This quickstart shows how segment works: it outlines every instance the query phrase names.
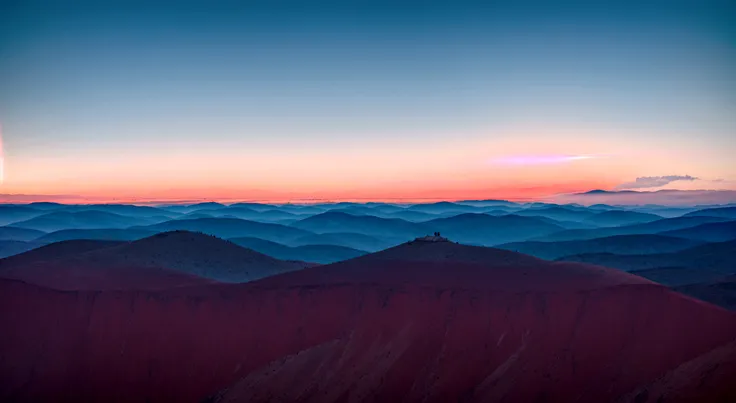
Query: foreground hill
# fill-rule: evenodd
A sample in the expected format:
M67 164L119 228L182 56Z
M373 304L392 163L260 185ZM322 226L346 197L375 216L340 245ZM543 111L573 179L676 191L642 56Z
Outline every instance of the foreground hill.
M190 231L199 232L223 238L248 237L253 237L281 243L286 243L291 240L306 236L311 234L310 232L291 227L278 224L257 222L233 218L202 218L200 219L186 219L169 221L154 225L138 228L140 229L158 232L171 231Z
M668 253L683 250L701 244L701 242L680 238L657 235L621 235L587 240L572 241L550 242L529 241L503 244L498 246L500 248L528 254L545 259L556 259L566 256L590 253L637 254Z
M422 223L432 232L439 231L444 235L463 243L483 245L492 245L523 240L548 234L562 230L561 226L548 221L544 219L514 215L494 216L483 214L466 213L451 217L437 219Z
M368 252L347 247L335 245L308 245L292 247L277 243L256 238L242 237L240 238L233 238L229 240L238 245L267 255L282 260L287 260L319 263L321 264L332 263L357 257L368 253Z
M656 390L659 380L688 363L728 347L736 335L736 319L732 313L681 295L649 281L615 270L570 263L549 262L507 251L445 243L415 242L352 260L276 276L247 284L207 285L156 291L58 291L18 282L0 281L0 305L13 308L0 310L0 325L4 329L0 352L0 401L198 402L210 395L210 401L393 402L501 401L608 402L629 396L638 403ZM694 396L728 397L733 392L731 355L719 362L719 379L704 386L692 385ZM709 367L705 365L688 371L688 379L699 379Z
M65 270L72 270L66 275L73 278L94 276L102 278L105 271L114 270L120 271L135 269L141 282L145 282L146 269L170 271L196 277L224 282L245 282L272 275L305 268L305 263L283 261L208 235L181 231L159 234L134 242L87 241L70 241L53 244L25 255L18 255L9 263L4 264L0 260L0 276L54 287L54 283L48 278L56 278ZM137 288L139 283L128 285L128 288ZM74 244L75 251L69 251ZM111 245L108 247L101 247L97 245ZM19 264L25 261L31 264Z

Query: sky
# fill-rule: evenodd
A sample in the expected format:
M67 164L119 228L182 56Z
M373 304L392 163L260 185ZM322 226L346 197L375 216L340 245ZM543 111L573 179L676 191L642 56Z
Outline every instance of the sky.
M590 190L736 189L736 4L732 1L508 1L504 2L360 1L182 1L178 2L108 1L7 0L0 2L0 120L4 165L0 194L32 199L137 200L443 200L497 198L530 200Z

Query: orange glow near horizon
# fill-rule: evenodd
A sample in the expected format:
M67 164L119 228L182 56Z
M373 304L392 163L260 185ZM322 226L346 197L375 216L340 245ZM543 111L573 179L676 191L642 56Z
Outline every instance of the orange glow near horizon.
M6 161L6 180L0 191L6 200L31 195L49 201L94 202L195 201L199 200L284 202L293 201L424 201L477 199L540 200L561 194L583 192L593 189L612 189L639 176L668 174L678 172L713 178L724 171L719 161L705 154L692 156L693 148L686 144L662 149L647 147L645 135L638 149L632 149L619 133L596 131L594 136L588 134L593 128L506 128L492 135L475 134L471 140L456 142L451 134L444 138L430 138L415 142L397 141L390 145L365 139L361 144L306 145L302 147L254 146L215 147L205 142L198 144L162 144L128 149L75 151L69 153L45 149L35 155L11 156ZM686 188L697 187L701 183L681 183ZM723 183L721 187L734 187Z

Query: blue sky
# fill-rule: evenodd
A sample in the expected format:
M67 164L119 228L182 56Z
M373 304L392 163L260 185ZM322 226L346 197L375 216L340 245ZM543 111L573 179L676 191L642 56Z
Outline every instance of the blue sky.
M531 153L542 154L550 141L562 144L553 152L600 154L611 148L626 161L590 168L607 184L631 182L636 176L687 175L712 179L735 179L731 159L736 135L736 35L734 3L726 1L614 2L262 2L177 2L101 2L9 1L0 6L0 112L7 163L5 187L18 192L59 192L63 181L70 192L84 192L103 179L93 173L115 171L129 189L154 170L149 153L180 164L179 155L197 149L203 162L231 160L246 172L249 160L266 153L305 163L304 153L312 149L323 164L334 153L336 170L346 150L364 149L379 161L384 150L404 150L410 160L437 158L426 146L456 150L489 147L489 156L522 150L525 143ZM303 177L318 191L365 179L370 165L326 184L317 179L327 168ZM409 180L430 172L397 163L381 176ZM208 164L203 164L196 179L155 174L150 181L203 184ZM267 185L235 172L233 186L261 188ZM289 187L291 182L275 173L273 189ZM129 155L128 168L111 163L121 152ZM565 170L565 181L595 182L595 176L576 178ZM528 181L535 171L504 173ZM481 168L470 168L463 175L482 178ZM371 189L397 185L376 180ZM541 185L553 185L550 178L539 175ZM212 170L209 176L221 175L227 170ZM575 146L580 138L590 149Z

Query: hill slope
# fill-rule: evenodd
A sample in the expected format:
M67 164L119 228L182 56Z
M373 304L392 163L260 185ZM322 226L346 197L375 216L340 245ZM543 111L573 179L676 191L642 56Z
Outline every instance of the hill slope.
M257 222L233 218L201 218L199 219L186 219L169 221L154 225L138 228L146 230L158 232L171 231L191 231L204 233L222 238L249 237L253 237L281 243L285 243L291 240L311 234L310 232L278 224Z
M307 218L293 223L291 226L316 233L356 233L379 237L384 236L402 237L407 240L419 236L426 235L429 230L421 224L406 221L399 219L390 219L371 216L361 216L338 212L331 211Z
M312 234L298 238L288 243L291 246L316 245L335 245L347 247L354 249L373 252L397 245L405 241L401 239L394 239L390 237L377 237L363 234L351 233L338 233Z
M78 253L71 253L66 251L51 258L36 259L29 265L13 264L11 268L0 271L2 277L30 281L31 276L34 283L43 278L43 273L54 274L62 268L73 268L79 273L85 272L102 272L113 269L128 268L144 269L149 268L168 270L222 282L245 282L272 275L300 269L304 267L304 263L282 261L211 236L183 231L158 234L135 242L114 243L111 247L98 248ZM50 245L46 249L61 248L67 244L103 245L104 241L69 241ZM43 255L45 251L37 251L35 255ZM27 258L19 255L16 260Z
M710 223L716 223L728 221L728 218L712 217L679 217L658 220L646 223L624 226L593 229L577 229L567 230L540 237L532 240L537 241L561 241L590 239L618 235L649 234L654 234L681 229L693 227L703 224ZM665 233L662 235L671 235Z
M662 217L655 214L621 210L611 210L594 214L582 220L583 222L590 223L602 226L621 226L646 223L662 219Z
M68 230L61 230L53 232L40 236L36 240L40 242L44 242L48 243L80 239L95 240L133 241L154 235L156 232L147 230L135 229L70 229Z
M107 212L90 210L76 212L56 211L48 213L23 221L13 223L12 226L49 232L67 229L87 229L110 228L123 228L138 225L145 225L159 222L168 218L164 217L160 218L150 217L131 217Z
M705 244L677 252L671 253L640 255L620 255L608 253L574 255L561 258L559 260L582 262L606 266L636 273L636 274L666 285L677 286L687 284L709 282L727 275L736 273L736 256L733 252L736 248L736 241L722 242Z
M307 245L295 247L291 247L274 242L253 238L244 237L240 238L233 238L229 240L238 245L267 255L277 259L284 260L311 262L323 264L336 262L349 259L366 254L368 252L342 246L332 245Z
M676 230L661 232L662 235L679 237L703 241L710 242L722 242L736 239L736 221L730 221L726 222L702 224L694 227Z
M736 220L736 207L722 207L716 208L703 209L687 213L685 216L700 216L721 217L728 218Z
M198 402L210 395L211 401L394 402L501 401L610 402L656 384L657 380L682 365L726 346L736 337L736 318L729 312L692 299L624 272L576 264L547 262L507 251L442 243L415 242L352 260L272 277L248 284L199 286L152 292L61 292L15 282L0 281L0 305L19 307L15 310L0 310L0 326L5 329L0 347L0 399L22 402L50 400L101 402ZM706 385L709 392L732 385L729 371L719 383Z
M680 238L657 235L621 235L587 240L571 241L549 242L530 241L504 244L497 246L500 248L528 254L545 259L557 259L565 256L589 253L638 254L666 253L673 252L689 248L700 244L701 242Z
M438 231L455 241L472 244L487 245L492 245L529 239L562 230L562 227L543 219L513 215L495 216L480 214L467 213L451 217L432 220L422 223L432 232Z

